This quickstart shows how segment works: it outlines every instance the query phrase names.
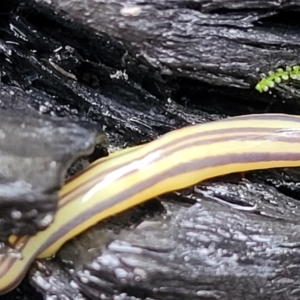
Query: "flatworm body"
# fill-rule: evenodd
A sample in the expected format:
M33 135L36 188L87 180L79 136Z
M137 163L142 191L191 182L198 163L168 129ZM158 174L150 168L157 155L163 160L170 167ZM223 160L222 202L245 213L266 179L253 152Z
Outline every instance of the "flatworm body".
M300 116L276 114L260 114L235 117L213 122L186 127L169 132L154 141L132 148L121 150L94 162L83 172L66 183L60 192L60 198L57 211L53 223L44 230L33 236L17 237L12 235L9 239L10 245L19 252L20 256L0 253L0 295L6 293L16 287L21 281L35 258L44 258L53 256L64 243L102 220L163 194L188 187L210 178L233 173L261 169L285 167L300 167ZM264 253L268 255L267 248Z
M284 69L280 68L275 71L270 71L267 76L263 77L258 83L255 88L260 92L266 92L271 88L272 88L277 84L281 83L282 81L286 81L290 79L299 80L300 80L300 65L295 65L297 66L287 66L284 71Z

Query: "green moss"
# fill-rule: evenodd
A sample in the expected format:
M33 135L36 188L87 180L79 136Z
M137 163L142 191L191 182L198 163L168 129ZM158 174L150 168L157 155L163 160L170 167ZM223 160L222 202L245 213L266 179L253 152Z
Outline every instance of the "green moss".
M258 83L255 88L260 92L266 92L271 88L272 88L277 84L281 83L283 81L290 80L288 79L300 80L300 65L295 65L297 66L287 66L284 71L284 69L280 68L275 71L277 72L271 71L268 74L268 76L263 77Z

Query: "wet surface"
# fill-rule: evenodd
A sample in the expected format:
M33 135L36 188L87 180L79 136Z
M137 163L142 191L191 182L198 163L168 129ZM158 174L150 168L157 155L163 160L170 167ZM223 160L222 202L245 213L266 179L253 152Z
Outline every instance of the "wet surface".
M299 57L297 24L299 17L293 14L278 27L274 27L276 10L280 11L279 1L253 1L252 11L242 9L245 2L189 1L189 5L182 1L164 3L153 0L152 5L141 1L143 13L135 18L130 14L137 14L137 10L124 9L113 1L100 1L101 11L91 10L96 1L59 1L70 15L77 17L77 22L54 12L53 8L36 6L40 1L23 2L13 1L4 3L0 20L0 107L38 112L42 115L60 116L77 121L95 122L107 134L111 150L150 141L169 131L188 124L209 122L231 115L258 112L278 112L295 113L299 111L298 87L293 83L277 89L273 95L265 94L259 96L254 88L259 73L267 72L282 61L292 64L297 63ZM299 299L299 293L299 191L298 187L299 175L295 168L238 174L206 182L191 189L170 194L101 223L64 246L54 259L36 262L28 276L30 283L41 292L44 299L155 299ZM19 288L0 299L35 299L39 298L26 280ZM159 25L156 33L151 26L141 26L141 21L150 25L152 21ZM157 44L148 42L155 35L163 36ZM230 21L223 17L232 8ZM252 59L257 48L261 59ZM219 45L218 49L210 46L213 40ZM191 40L192 33L198 28L195 38ZM267 23L273 28L270 36ZM93 22L83 27L89 18ZM81 9L79 16L76 7ZM285 5L287 12L290 4Z
M58 192L63 185L68 168L80 156L91 154L94 150L96 144L106 145L106 136L96 125L85 123L76 123L65 119L46 116L41 116L36 113L19 110L2 110L0 112L0 163L1 167L0 174L0 238L4 243L10 234L23 235L32 235L48 226L52 221L57 208Z

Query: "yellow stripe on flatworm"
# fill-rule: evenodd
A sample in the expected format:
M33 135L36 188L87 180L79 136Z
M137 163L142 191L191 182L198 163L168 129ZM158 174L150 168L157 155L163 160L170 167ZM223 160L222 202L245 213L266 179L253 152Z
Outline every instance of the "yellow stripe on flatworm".
M22 259L7 255L0 255L0 293L4 293L12 289L20 282L33 260L37 257L47 257L52 255L68 240L107 217L114 215L154 197L170 191L187 187L209 178L235 172L278 167L300 166L300 117L284 115L267 114L261 115L243 116L205 124L186 127L169 133L150 143L130 149L122 150L108 157L95 162L80 175L69 181L61 190L58 208L54 221L48 228L32 237L26 237L19 239L11 236L10 241L18 246ZM202 161L209 161L208 165L201 166Z

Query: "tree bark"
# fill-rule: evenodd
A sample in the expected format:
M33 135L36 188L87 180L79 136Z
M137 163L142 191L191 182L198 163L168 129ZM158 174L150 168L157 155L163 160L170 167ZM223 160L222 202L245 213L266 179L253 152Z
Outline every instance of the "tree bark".
M5 12L0 20L0 46L1 80L6 87L19 86L30 99L25 108L40 110L47 98L48 107L43 112L81 120L95 121L105 129L112 148L121 148L155 139L163 133L189 124L206 122L227 116L253 112L277 112L294 113L299 111L299 82L293 80L276 85L271 94L258 92L255 87L262 74L280 67L297 65L299 60L299 1L233 1L126 0L122 1L86 0L35 0L23 2L14 0L4 2ZM244 179L239 175L223 177L196 187L192 190L178 192L125 213L100 224L65 246L53 260L37 262L29 275L31 282L46 298L53 296L64 299L178 299L299 299L299 205L300 191L298 185L300 175L298 169L285 170L274 170L244 174ZM25 286L2 299L28 296ZM5 108L16 109L7 102Z

